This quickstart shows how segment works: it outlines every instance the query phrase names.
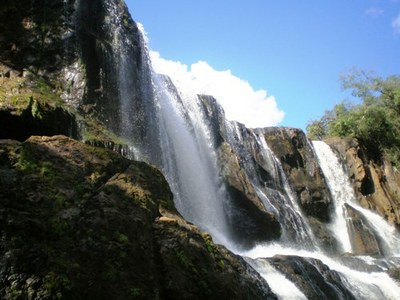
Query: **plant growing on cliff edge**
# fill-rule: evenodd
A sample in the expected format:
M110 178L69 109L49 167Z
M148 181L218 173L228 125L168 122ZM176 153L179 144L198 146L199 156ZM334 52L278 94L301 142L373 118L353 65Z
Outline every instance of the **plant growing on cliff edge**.
M374 156L375 159L379 159L383 155L387 157L394 165L400 166L400 76L396 75L390 76L385 79L363 71L354 70L341 78L343 88L351 90L354 97L360 99L358 104L351 102L342 102L335 106L332 110L326 111L324 115L318 120L311 121L307 127L307 134L309 138L321 140L330 137L336 136L357 138L367 147Z
M215 253L216 251L216 247L212 240L212 237L208 234L204 234L203 237L207 251L210 253Z

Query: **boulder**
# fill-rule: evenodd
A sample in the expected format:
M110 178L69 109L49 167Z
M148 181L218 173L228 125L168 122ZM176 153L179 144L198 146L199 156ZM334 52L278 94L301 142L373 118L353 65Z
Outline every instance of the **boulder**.
M196 227L186 222L177 216L167 218L161 217L153 224L157 251L160 255L159 260L159 274L162 278L162 299L277 299L268 286L260 277L241 257L233 255L224 247L214 244L209 234L200 232Z

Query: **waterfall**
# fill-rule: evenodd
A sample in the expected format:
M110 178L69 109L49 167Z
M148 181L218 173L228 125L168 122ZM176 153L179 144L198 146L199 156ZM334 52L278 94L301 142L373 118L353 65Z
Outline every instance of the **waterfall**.
M347 228L346 215L345 217L344 207L345 203L352 202L353 192L352 188L345 175L340 172L342 167L339 162L336 156L326 143L314 140L313 145L321 167L327 180L328 185L332 195L335 200L335 210L334 221L330 229L342 246L342 251L351 253L352 251L351 243Z
M297 281L289 279L287 270L278 268L272 264L274 259L293 259L298 267L292 275L297 276L296 270L306 272L308 267L316 271L319 279L333 291L338 299L395 299L400 293L400 286L384 272L392 265L398 266L398 262L383 258L379 260L363 257L331 257L323 253L318 244L305 216L299 206L299 200L291 187L281 164L269 147L262 130L246 128L241 124L224 120L219 126L219 133L232 149L252 187L267 211L278 217L283 229L282 239L272 242L260 244L251 249L238 250L231 238L228 219L229 209L229 197L219 171L215 129L205 115L200 98L196 93L165 76L153 71L147 54L145 34L142 29L142 59L144 63L140 70L142 105L136 104L137 97L132 96L130 88L135 79L129 68L132 62L128 54L121 49L120 55L126 53L127 57L118 57L118 73L119 102L121 106L121 130L137 151L135 158L152 163L162 170L173 192L175 205L184 218L211 233L215 241L224 245L232 251L241 256L265 279L280 299L304 299L308 297ZM353 192L344 172L335 155L323 144L313 143L336 204L335 215L332 225L332 232L341 243L343 252L353 252L347 224L343 210L348 204L365 218L379 236L379 240L389 249L385 254L395 254L400 247L394 233L395 229L375 214L365 210L355 203ZM314 285L314 280L305 273L304 279L310 286ZM142 133L145 138L138 138Z
M350 225L348 219L346 219L345 206L347 205L353 208L361 214L367 221L370 226L374 229L373 233L377 238L383 242L383 246L387 255L399 254L400 250L400 240L395 227L389 224L380 216L368 210L361 207L356 200L353 189L340 161L331 148L325 142L315 141L313 144L321 167L327 180L331 192L335 201L335 217L331 229L337 240L341 242L342 246L344 252L353 252L353 248L351 244L351 237L349 233L349 229Z
M280 206L279 213L281 217L280 223L284 225L285 231L283 238L284 241L289 244L294 244L301 245L301 247L310 249L316 246L312 231L299 207L297 197L290 186L286 175L283 170L282 166L280 162L273 153L265 140L263 133L259 131L253 133L259 147L258 151L261 157L266 163L268 170L272 170L273 175L276 183L280 184L281 188L283 188L283 193L278 190L273 194L278 195L278 201L274 200L275 206ZM288 234L291 230L294 234Z
M199 107L199 101L197 95L183 92L184 88L178 90L168 77L157 74L152 68L147 48L147 39L143 27L138 25L141 35L142 60L146 63L142 66L140 74L142 84L140 88L145 101L139 111L133 111L132 106L131 86L133 78L129 76L130 72L129 56L125 58L123 50L119 56L119 71L118 82L121 107L121 125L122 135L126 137L134 136L131 142L137 150L135 158L146 161L159 167L165 176L173 192L175 205L179 212L189 221L194 223L202 229L211 232L216 241L226 243L228 234L223 207L224 190L218 175L216 157L209 130ZM138 142L137 134L129 132L138 127L141 134L148 136L146 140ZM144 119L149 120L143 124Z
M389 299L393 300L397 299L400 294L400 287L395 280L391 278L381 270L370 272L364 272L355 270L347 266L343 262L316 251L312 252L288 247L277 243L267 245L260 245L249 251L240 254L258 261L261 258L272 258L277 255L293 256L318 259L328 266L332 270L336 271L340 277L340 281L343 287L348 289L355 297L355 299L376 300ZM271 267L267 262L266 269L261 266L260 263L251 263L260 273L268 271ZM278 289L273 292L276 292L281 299L287 299L284 292ZM274 269L269 273L275 274L278 272ZM296 297L293 299L302 299L302 295ZM349 299L347 298L336 297L339 299Z
M272 291L282 299L289 300L306 300L307 298L299 289L299 288L278 271L269 263L265 260L261 259L254 259L246 258L246 260L253 268L257 270L262 277L267 281Z
M282 237L282 241L289 245L294 244L304 248L311 249L315 247L315 240L311 231L298 205L297 199L288 182L287 176L284 172L281 164L269 147L266 142L262 131L258 130L249 130L249 134L244 126L236 122L226 121L227 139L232 148L238 153L242 160L242 165L254 187L257 194L263 203L265 208L272 213L278 216L281 225L283 230ZM259 176L254 156L255 151L258 156L258 162L271 178L266 182Z
M158 106L160 135L162 154L162 169L168 180L175 197L175 205L186 219L196 224L204 230L210 231L220 242L227 235L227 231L223 209L223 204L221 200L224 196L219 183L215 154L200 113L194 109L197 105L196 98L190 98L190 95L180 95L174 90L168 88L168 79L164 76L160 76L154 73L153 78L156 92L155 96ZM191 105L193 110L188 112L186 105Z

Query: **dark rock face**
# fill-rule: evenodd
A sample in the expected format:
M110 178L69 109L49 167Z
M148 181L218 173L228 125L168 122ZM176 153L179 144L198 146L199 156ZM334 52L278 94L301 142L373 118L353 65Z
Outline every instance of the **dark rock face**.
M234 239L240 244L246 248L250 248L261 242L271 239L275 239L279 238L281 231L279 222L273 214L267 212L243 169L240 167L238 159L233 150L227 143L220 144L218 156L222 175L226 182L226 187L230 197L229 201L228 220L230 226L234 231L232 234Z
M370 154L366 148L358 141L354 139L333 138L326 141L339 155L339 156L346 165L349 176L353 185L356 197L359 202L363 207L375 211L391 223L400 226L400 173L387 161L383 157L382 161L375 161L371 158L375 156Z
M184 221L174 210L171 193L165 180L159 171L144 163L130 161L113 152L83 144L63 136L48 137L32 137L23 143L9 140L1 140L0 145L0 262L0 297L4 299L14 298L45 299L63 298L76 299L165 299L182 298L203 299L226 293L236 299L262 299L269 295L273 297L267 285L239 259L223 248L214 244L209 236L203 235L193 226ZM188 291L182 287L194 287Z
M219 147L223 142L227 140L226 135L225 117L225 113L222 108L214 97L207 95L198 95L199 98L203 107L204 114L207 118L211 126L211 130L216 147Z
M356 299L343 283L339 275L336 271L331 270L319 260L311 258L307 258L295 256L282 256L278 255L267 259L270 263L283 273L289 279L305 294L308 299Z
M153 86L151 80L151 71L149 67L149 59L145 50L143 39L136 24L132 19L124 2L117 0L95 0L91 1L77 1L74 16L76 25L75 30L77 42L76 46L84 72L84 93L82 99L78 99L78 106L94 114L111 131L130 140L136 145L147 145L141 148L152 149L149 145L157 145L158 134L154 131L156 126L149 126L155 122L154 116L156 109L153 104ZM152 157L158 157L154 153Z
M234 256L222 246L217 246L212 243L211 237L207 234L201 234L194 226L187 223L177 216L171 218L162 216L154 225L156 243L160 256L160 275L163 279L163 299L277 299L266 284L253 269L246 264L240 257Z
M0 139L14 139L22 141L28 138L32 135L45 135L50 136L60 134L67 135L75 138L79 138L78 124L75 114L71 113L67 107L63 105L57 93L42 77L26 72L22 74L0 63Z
M322 246L326 253L336 254L340 252L340 245L339 245L337 240L333 237L331 230L327 227L327 223L320 221L320 220L313 217L308 217L309 224L312 229L313 233L315 237L319 242L321 246Z
M27 69L40 74L47 75L52 72L58 71L72 60L67 61L68 56L64 55L68 50L64 48L67 42L73 38L71 35L65 35L72 27L70 16L75 1L51 0L41 0L37 1L29 0L14 1L10 0L3 0L0 9L0 18L2 21L0 25L0 62L20 71Z
M264 129L265 138L271 149L282 163L282 166L289 179L291 185L294 189L297 195L300 200L300 204L306 215L311 216L321 221L326 222L330 220L331 211L333 207L331 197L321 170L318 165L318 161L305 135L300 129L290 128L281 128L273 127Z
M111 152L90 147L64 137L55 137L48 138L34 137L21 144L6 141L2 141L1 180L1 224L2 244L1 297L5 298L15 293L27 298L33 292L32 298L53 298L59 295L64 298L125 298L136 289L140 289L146 295L152 292L147 286L158 286L153 275L156 271L153 261L155 255L152 244L152 222L158 215L158 202L170 202L171 195L163 178L158 171L142 163L134 163Z
M117 0L94 0L90 1L70 0L10 1L4 0L0 8L0 34L0 62L21 76L32 74L40 77L71 108L73 113L90 117L112 132L141 144L149 143L156 138L148 125L153 116L154 108L149 104L152 92L150 74L147 64L148 58L143 51L143 42L137 26L131 18L124 2ZM79 126L80 131L85 131L93 125L85 121ZM90 135L90 139L101 140L102 137ZM86 140L84 133L78 132L79 136ZM120 102L125 100L130 103L125 105Z
M77 124L74 116L60 107L54 107L50 105L42 104L32 97L31 97L25 108L21 112L19 115L15 114L8 110L0 110L0 139L17 139L15 140L23 141L33 135L43 135L50 136L60 134L68 135L77 138L78 136Z

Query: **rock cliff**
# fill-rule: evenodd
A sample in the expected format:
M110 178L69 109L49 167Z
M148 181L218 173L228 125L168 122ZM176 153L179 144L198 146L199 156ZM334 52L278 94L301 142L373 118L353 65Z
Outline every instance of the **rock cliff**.
M227 297L237 299L257 299L274 298L268 287L250 267L223 247L214 244L210 236L201 232L194 226L188 223L176 212L168 185L160 172L147 164L126 159L111 151L86 145L63 136L43 137L33 136L24 142L0 140L0 197L1 201L0 218L1 235L0 250L0 298L5 299L86 299L90 298L103 299L198 299Z
M308 140L305 135L301 130L293 128L265 128L264 133L265 137L272 150L280 160L285 171L288 175L289 181L294 188L300 202L301 206L306 214L325 222L329 221L332 210L332 200L323 175L318 163L318 161Z
M132 157L133 153L124 140L128 138L138 144L147 143L154 137L147 123L152 115L150 105L143 105L152 93L147 59L137 25L133 22L123 1L113 0L78 1L73 0L11 1L5 0L0 6L0 165L0 220L1 226L0 295L1 299L52 299L56 298L81 299L93 298L100 299L208 299L226 297L238 299L275 299L268 286L248 264L221 246L214 244L210 236L187 222L176 212L168 185L159 171L147 164L128 160L113 152L83 144L66 136ZM124 84L129 86L131 103L120 103Z
M308 299L357 299L342 280L337 272L333 271L319 260L311 258L307 258L294 256L284 256L278 255L267 260L294 282L301 290Z
M256 191L253 183L249 177L244 160L252 160L252 163L256 164L250 153L251 149L241 150L245 143L255 142L252 138L252 130L246 128L240 124L235 124L243 129L243 136L246 137L237 143L233 143L228 130L224 111L213 96L199 95L204 114L210 125L214 143L217 149L217 154L219 169L229 196L229 206L227 218L233 230L232 237L236 242L245 248L250 248L261 242L277 239L281 236L281 227L278 219L271 212L267 210ZM237 220L241 220L240 224Z
M396 168L391 165L384 157L381 161L374 161L367 149L355 139L331 138L326 141L332 148L336 150L345 164L354 188L357 199L362 206L375 211L391 223L400 226L400 174Z
M18 1L4 0L0 6L0 170L0 297L6 299L49 299L58 298L81 299L93 298L100 299L276 299L267 283L240 257L213 242L210 236L185 220L175 209L171 191L163 175L152 165L127 159L135 156L135 145L150 152L141 154L141 158L150 158L159 167L161 159L159 124L155 117L159 105L154 102L154 88L145 47L137 25L131 18L123 0L24 0ZM301 130L290 128L250 129L239 123L227 121L222 108L212 96L198 95L202 115L208 126L213 153L216 157L218 188L224 191L223 213L230 231L227 238L242 251L272 240L291 246L313 251L320 246L327 252L337 254L337 243L328 229L334 204L312 147ZM365 207L376 211L393 224L400 225L400 174L386 161L377 162L370 158L366 149L355 140L332 139L328 142L346 162L358 200ZM268 259L269 263L286 275L310 298L353 298L352 292L344 284L339 273L331 270L319 260L292 256L276 256ZM385 246L359 211L347 205L355 255L385 255ZM167 77L159 75L173 96L177 95L180 109L184 106L177 89ZM189 125L190 113L182 109L182 126L188 126L187 135L193 135L194 125ZM385 263L380 267L367 266L372 270L382 272L387 270ZM180 158L174 152L172 165Z
M124 2L116 0L95 0L91 1L69 0L46 0L34 1L30 0L14 1L4 0L0 8L0 16L2 20L0 27L0 81L17 77L20 82L12 81L15 86L10 86L5 97L6 91L0 89L0 98L9 102L29 101L30 97L37 102L45 102L56 108L68 106L68 111L79 126L72 127L73 132L69 134L64 130L50 130L50 134L65 134L95 143L110 142L120 145L126 144L123 139L116 137L114 133L133 139L138 143L148 142L151 135L151 131L145 131L150 113L145 113L143 104L146 98L151 96L150 77L145 75L147 63L138 27L131 18ZM122 66L129 66L124 72L124 78L129 79L131 105L123 107L120 102L123 97L119 79L120 71ZM28 131L32 122L9 117L21 130ZM141 117L128 120L134 125L135 130L129 129L124 118L134 112ZM45 122L42 127L51 126ZM36 130L32 134L42 134Z
M210 96L200 95L204 111L212 129L213 138L218 150L218 157L221 173L232 196L231 200L235 207L261 224L257 215L261 216L264 210L264 226L253 231L251 224L245 224L243 233L253 242L279 238L280 229L265 217L265 212L274 213L274 209L268 211L268 203L262 201L260 191L273 201L273 205L277 207L282 212L280 216L275 215L286 232L289 239L293 240L296 234L294 225L287 222L293 217L284 215L285 208L279 206L284 202L283 195L288 196L285 186L286 177L295 194L295 199L308 219L315 236L323 247L332 251L337 247L336 242L327 228L333 209L333 202L322 172L318 164L318 160L309 141L301 130L292 128L278 128L278 127L250 129L239 123L233 122L226 122L224 112L215 99ZM244 205L257 208L258 212L241 209ZM273 153L265 152L265 147L269 147ZM274 162L272 155L276 156L280 162ZM264 230L258 234L260 228L267 228L268 232ZM283 167L280 171L279 163Z

